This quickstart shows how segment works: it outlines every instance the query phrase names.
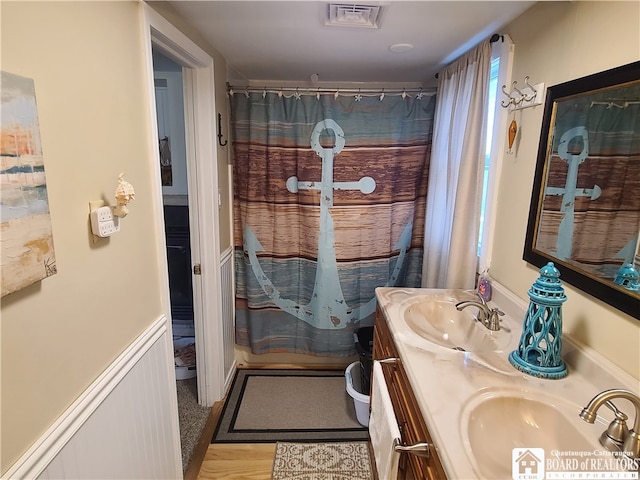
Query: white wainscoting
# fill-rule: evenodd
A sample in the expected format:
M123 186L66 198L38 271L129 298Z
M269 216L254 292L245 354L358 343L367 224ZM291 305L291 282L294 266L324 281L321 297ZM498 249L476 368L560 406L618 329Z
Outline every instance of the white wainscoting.
M221 297L222 299L222 319L223 347L224 353L223 364L225 379L225 387L227 388L235 370L235 336L234 329L235 308L234 267L234 248L229 248L222 254L220 268L221 270L220 275L222 287Z
M3 477L13 479L182 479L182 471L172 346L167 334L166 318L163 316L156 321L122 353L39 440Z

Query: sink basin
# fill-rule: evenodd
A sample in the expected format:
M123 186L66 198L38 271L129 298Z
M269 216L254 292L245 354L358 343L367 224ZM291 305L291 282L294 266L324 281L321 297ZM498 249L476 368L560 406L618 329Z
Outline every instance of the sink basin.
M500 350L506 347L510 340L510 333L505 330L494 332L489 330L476 320L477 308L472 306L459 311L454 307L459 301L473 299L468 293L458 295L443 293L431 295L423 295L413 299L405 308L403 314L404 321L411 331L431 343L447 348L462 351L479 353Z
M466 449L482 478L512 478L512 462L513 449L542 448L548 457L552 457L554 451L565 452L592 452L603 449L598 443L598 436L606 427L606 423L599 419L597 428L579 419L581 407L559 398L538 394L519 394L511 393L485 393L471 400L467 405L461 418L462 436L468 444Z

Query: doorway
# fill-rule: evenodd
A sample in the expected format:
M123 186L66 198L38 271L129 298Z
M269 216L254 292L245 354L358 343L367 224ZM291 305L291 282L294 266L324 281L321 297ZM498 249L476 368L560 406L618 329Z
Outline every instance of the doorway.
M189 237L191 264L190 274L193 291L193 319L195 340L198 401L201 406L210 407L224 396L227 375L224 369L225 344L222 328L222 300L220 258L217 152L214 135L215 102L213 58L205 52L151 7L141 4L144 14L147 58L148 84L150 99L149 121L156 125L155 90L152 50L158 51L181 67L183 86L185 147L187 168ZM158 179L154 186L157 203L157 216L156 235L165 237L159 146L158 128L153 128L150 136L151 148L158 153L151 166ZM163 306L166 317L170 318L171 305L168 273L163 282ZM158 264L161 274L168 271L166 252L159 253ZM166 347L173 349L173 344Z
M162 197L169 289L179 426L183 471L187 469L195 448L204 428L210 412L210 408L199 405L198 392L197 358L194 315L194 293L192 277L191 232L189 217L189 182L189 169L187 164L182 66L152 47L158 139L158 148L160 159L160 180L162 187Z
M165 239L163 190L161 183L160 139L158 135L153 60L154 49L174 62L182 69L184 127L187 173L187 188L190 258L191 263L189 272L193 293L193 322L196 356L197 397L199 406L207 408L223 398L235 368L233 337L226 333L234 331L228 326L233 324L233 310L227 308L233 295L232 283L233 251L231 247L222 252L220 248L220 215L221 197L219 189L218 154L215 135L216 127L216 88L225 89L224 82L215 82L213 58L148 4L140 3L144 26L146 70L149 105L149 149L156 154L149 157L150 169L157 180L151 184L155 208L155 234L158 239ZM170 322L172 306L168 272L169 268L166 251L162 249L157 252L157 259L163 315L167 320L165 324L168 331L173 330ZM175 435L179 435L176 391L171 393L176 413L172 418ZM167 351L173 351L173 339L165 334ZM175 366L172 362L158 368L165 368L174 377Z
M183 87L182 66L175 62L156 50L152 48L157 122L159 142L160 168L170 297L173 338L182 354L176 357L176 376L178 380L196 378L194 310L194 301L192 281L192 264L190 240L188 170L186 156Z

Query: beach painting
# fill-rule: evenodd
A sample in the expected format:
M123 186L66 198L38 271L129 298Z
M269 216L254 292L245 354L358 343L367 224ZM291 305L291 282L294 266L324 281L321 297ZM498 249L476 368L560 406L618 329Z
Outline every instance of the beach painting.
M1 71L0 76L1 107L0 122L0 266L1 277L0 281L2 297L33 284L56 273L56 266L42 150L39 127L34 83L32 79Z

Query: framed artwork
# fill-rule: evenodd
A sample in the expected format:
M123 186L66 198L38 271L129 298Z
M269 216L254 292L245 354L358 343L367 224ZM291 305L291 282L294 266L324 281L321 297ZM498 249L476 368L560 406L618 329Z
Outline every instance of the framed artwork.
M1 108L0 127L0 223L1 297L17 291L56 273L56 266L43 157L40 135L34 83L32 79L1 71L0 76Z

